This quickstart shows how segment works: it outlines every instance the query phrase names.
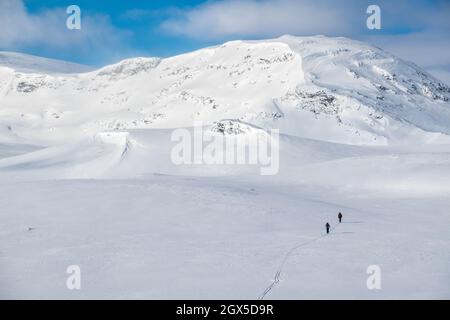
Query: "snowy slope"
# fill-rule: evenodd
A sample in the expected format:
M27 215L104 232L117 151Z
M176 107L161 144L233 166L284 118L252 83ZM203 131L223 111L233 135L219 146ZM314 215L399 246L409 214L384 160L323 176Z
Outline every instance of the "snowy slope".
M86 73L61 74L51 62L30 72L27 66L39 64L30 57L0 69L0 298L60 298L193 299L320 298L348 299L433 298L450 298L450 214L450 141L449 88L416 66L366 44L342 38L284 36L278 39L261 41L236 41L170 58L135 58ZM176 165L171 157L175 142L170 138L174 128L183 127L193 135L193 125L202 123L203 129L227 140L267 135L269 127L280 129L278 174L262 177L259 165ZM382 290L367 290L367 266L378 265L382 272ZM67 290L67 266L78 265L81 269L82 290ZM332 223L331 235L323 234L326 221ZM344 224L336 224L338 211L344 213Z
M128 133L106 133L77 143L9 155L0 160L0 267L0 298L55 298L78 299L94 298L161 299L258 299L272 283L276 283L264 299L332 298L337 299L450 298L450 259L448 227L450 223L450 146L424 146L415 148L351 146L285 136L281 137L280 174L265 178L250 166L176 166L170 162L170 130L139 130ZM382 290L371 291L366 288L367 266L379 265L382 271ZM82 274L82 290L66 289L66 267L79 264ZM324 235L325 221L332 223L333 229L329 236ZM338 211L344 212L344 224L335 223Z
M412 142L449 141L442 134L450 134L450 88L413 64L405 62L377 48L345 38L301 37L284 36L278 39L259 41L236 41L166 59L152 58L131 59L88 73L71 75L31 74L0 68L0 125L10 125L12 133L25 138L65 140L67 135L90 136L100 131L121 129L191 127L196 122L210 124L222 119L235 119L266 128L280 128L282 133L308 138L355 144L383 144Z
M86 72L92 70L90 67L74 63L29 55L21 53L0 51L0 66L10 68L18 72L31 73L50 73L54 74L63 73L75 73Z

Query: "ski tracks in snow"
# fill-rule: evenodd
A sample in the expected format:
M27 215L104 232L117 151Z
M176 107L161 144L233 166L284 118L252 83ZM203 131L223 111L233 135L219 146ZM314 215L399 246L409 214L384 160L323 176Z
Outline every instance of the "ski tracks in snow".
M326 232L320 236L301 243L296 245L290 249L289 250L284 256L282 261L277 270L273 279L271 283L264 291L259 297L258 300L263 300L266 296L268 294L272 291L272 289L278 285L280 281L280 277L284 266L291 255L297 250L308 245L321 239L327 236ZM332 231L339 227L339 224L335 227L330 228L330 231Z

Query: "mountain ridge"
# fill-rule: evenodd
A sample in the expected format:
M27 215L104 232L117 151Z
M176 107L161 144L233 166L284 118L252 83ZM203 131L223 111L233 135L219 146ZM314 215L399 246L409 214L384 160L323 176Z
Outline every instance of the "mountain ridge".
M0 51L0 67L5 67L10 68L18 72L29 73L49 73L56 74L79 73L91 71L91 70L95 69L89 66L72 62L26 54L18 52L4 51Z
M38 135L43 139L58 140L58 134L63 140L77 131L84 135L92 135L100 131L115 130L188 127L197 122L211 124L224 119L234 119L267 129L278 128L282 133L302 137L349 144L386 144L408 142L435 142L448 141L446 136L450 134L450 88L412 63L406 62L378 48L346 38L329 38L324 36L298 37L286 35L276 39L264 40L237 40L168 58L144 57L127 59L115 64L82 73L66 74L30 74L0 68L0 100L2 104L0 125L7 126L17 135L25 138ZM31 97L33 105L28 105Z

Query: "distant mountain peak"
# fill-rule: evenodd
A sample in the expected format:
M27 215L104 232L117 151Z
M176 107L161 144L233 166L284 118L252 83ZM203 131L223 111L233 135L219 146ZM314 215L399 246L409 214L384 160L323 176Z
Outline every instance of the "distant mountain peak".
M86 72L92 70L91 67L75 63L52 59L35 56L21 53L0 51L0 67L7 67L13 69L18 72L31 73L77 73Z

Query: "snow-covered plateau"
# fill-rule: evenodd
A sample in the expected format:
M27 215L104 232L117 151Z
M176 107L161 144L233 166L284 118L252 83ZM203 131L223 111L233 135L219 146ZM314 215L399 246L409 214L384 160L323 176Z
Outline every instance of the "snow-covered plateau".
M394 299L450 299L450 87L412 63L406 62L378 48L346 38L284 36L273 40L235 41L168 58L133 58L95 70L81 65L7 52L0 52L0 298L124 299ZM262 175L258 164L180 164L173 162L174 131L182 129L194 136L199 126L205 131L227 140L263 136L275 129L279 130L279 170L273 175ZM71 291L67 286L68 266L79 266L81 289ZM368 266L378 266L380 287L370 290ZM337 212L343 212L343 223L337 223ZM331 233L325 234L325 222L331 223Z

